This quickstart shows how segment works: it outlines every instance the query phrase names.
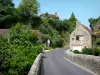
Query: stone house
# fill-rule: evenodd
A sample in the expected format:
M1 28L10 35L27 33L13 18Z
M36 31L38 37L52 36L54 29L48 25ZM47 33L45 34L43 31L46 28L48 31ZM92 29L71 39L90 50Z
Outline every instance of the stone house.
M59 15L58 17L57 13L54 14L44 13L39 16L42 18L43 18L47 17L53 19L59 19Z
M92 46L92 31L90 29L78 22L76 22L76 28L72 33L70 36L70 49L73 50L79 50L80 51L84 48L91 48Z

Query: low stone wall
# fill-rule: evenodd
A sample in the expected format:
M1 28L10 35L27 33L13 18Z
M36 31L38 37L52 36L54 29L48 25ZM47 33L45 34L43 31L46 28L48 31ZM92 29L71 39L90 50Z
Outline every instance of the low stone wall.
M98 75L100 75L100 57L98 56L87 55L79 54L75 54L71 52L68 50L65 52L65 58L66 58L75 63L93 72Z
M29 75L38 75L39 73L40 66L42 57L42 54L39 54L36 58L36 59L33 64L28 74Z

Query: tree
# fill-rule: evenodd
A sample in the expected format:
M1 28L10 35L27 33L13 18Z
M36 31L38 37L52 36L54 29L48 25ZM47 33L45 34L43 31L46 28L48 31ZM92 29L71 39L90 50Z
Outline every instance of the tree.
M13 5L12 0L0 0L0 28L8 28L11 23L11 19L13 18L13 12L12 14L14 7L14 3Z
M18 23L16 25L12 27L9 31L9 41L10 45L8 49L10 57L8 61L9 62L8 65L7 70L9 71L5 71L8 73L5 75L27 75L27 72L28 74L30 67L31 69L31 65L33 64L33 62L38 54L39 54L40 50L40 44L38 44L38 37L35 32L34 33L30 27L25 25L20 25L22 24Z
M95 26L100 24L100 16L97 18L89 18L88 20L90 24L90 28L91 28L93 32L94 30L93 31L94 26Z
M72 11L71 18L70 16L69 21L74 22L72 23L76 23L76 21L78 21L75 16L73 12Z
M39 5L37 1L38 0L22 0L22 2L19 6L19 10L23 12L28 12L32 14L33 13L34 14L38 14L38 11Z
M35 17L33 16L38 14L38 11L39 5L37 1L38 0L22 0L22 2L19 6L18 8L21 16L21 20L23 20L23 22L28 22L26 23L32 22L32 18Z
M76 25L76 21L78 21L75 16L73 12L72 11L71 18L70 16L69 20L71 23L70 22L70 26L73 32L74 28L75 30Z

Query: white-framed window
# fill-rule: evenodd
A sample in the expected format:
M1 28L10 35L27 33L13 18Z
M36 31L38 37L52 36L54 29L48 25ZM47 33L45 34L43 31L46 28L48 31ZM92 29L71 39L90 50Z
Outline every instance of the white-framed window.
M84 40L84 37L82 36L81 35L79 39L82 41Z
M83 41L84 40L84 36L82 35L77 35L76 38L77 41Z

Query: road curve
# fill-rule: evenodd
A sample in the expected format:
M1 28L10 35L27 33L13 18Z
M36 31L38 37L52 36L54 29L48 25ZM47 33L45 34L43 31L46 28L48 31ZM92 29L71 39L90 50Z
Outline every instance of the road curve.
M40 71L41 75L93 75L93 74L75 65L64 59L63 60L64 55L64 51L68 49L66 48L59 48L61 49L56 49L44 54L43 61L42 59L41 73Z

